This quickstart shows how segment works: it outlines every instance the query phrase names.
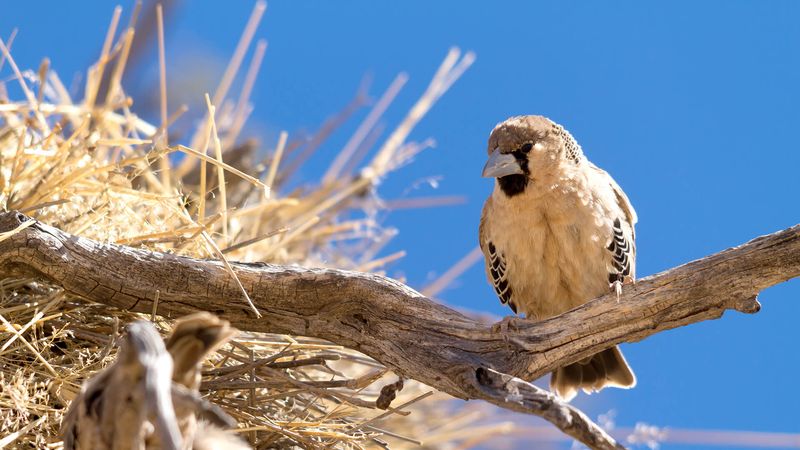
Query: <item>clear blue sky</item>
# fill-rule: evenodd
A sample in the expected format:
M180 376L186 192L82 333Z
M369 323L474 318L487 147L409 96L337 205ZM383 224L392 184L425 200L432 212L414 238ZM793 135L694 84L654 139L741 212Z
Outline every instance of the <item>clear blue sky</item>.
M462 195L468 199L463 205L431 210L394 212L386 220L401 231L387 251L406 249L409 255L389 269L391 274L404 274L412 286L421 287L475 246L480 208L492 185L480 176L488 134L497 121L516 114L544 114L563 124L579 140L589 158L615 176L638 210L638 275L645 276L799 222L800 154L796 133L800 124L800 3L787 1L645 2L467 2L271 1L258 35L269 40L265 64L254 93L256 129L272 143L276 130L312 130L349 101L365 72L374 75L373 94L381 92L401 70L412 76L387 118L397 121L422 91L450 45L476 51L476 63L413 132L412 139L435 138L438 145L384 183L385 198L399 198L416 180L441 175L437 190L423 185L407 196ZM614 408L619 426L632 426L639 421L663 427L768 431L800 433L798 331L800 283L790 282L762 293L763 311L751 317L729 312L723 319L667 332L623 348L640 382L632 391L609 390L577 401L593 417ZM0 22L0 36L7 37L14 26L21 29L12 51L21 67L36 68L44 55L67 82L96 59L113 7L111 3L35 2L4 2ZM209 77L195 92L211 91L253 5L249 2L184 2L173 14L181 14L168 29L167 51L171 76L183 71L192 79ZM450 304L506 315L477 264L440 296ZM317 156L319 163L302 174L311 181L349 135L341 132ZM207 54L208 67L190 65L195 54Z

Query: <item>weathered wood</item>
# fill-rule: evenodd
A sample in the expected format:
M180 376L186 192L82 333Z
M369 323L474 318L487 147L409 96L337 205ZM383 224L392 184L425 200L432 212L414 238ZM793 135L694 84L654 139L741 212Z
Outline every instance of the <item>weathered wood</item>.
M71 403L62 423L62 434L65 450L92 450L96 449L127 450L141 449L154 450L180 450L199 447L197 443L202 442L211 448L223 450L237 450L248 448L235 434L222 431L235 425L235 421L220 408L201 398L199 394L200 366L205 357L237 333L225 322L204 311L184 318L177 322L167 345L150 322L142 320L129 324L115 362L83 383L79 395Z
M573 408L553 398L536 404L501 395L503 389L524 387L543 396L547 393L521 380L533 380L560 366L571 363L619 343L636 341L658 332L721 316L727 308L752 313L760 308L755 296L763 289L800 275L800 226L796 226L638 281L635 285L626 286L620 299L609 293L563 315L541 322L519 322L504 334L493 332L491 328L429 299L397 281L372 274L330 269L316 269L253 263L231 263L262 317L256 320L235 284L220 262L183 257L87 240L37 222L0 243L0 271L5 274L39 275L62 286L66 291L105 304L135 311L150 312L158 290L158 314L175 318L200 310L215 313L239 329L320 337L365 353L396 371L399 375L420 381L462 399L483 399L514 410L523 410L547 418L544 408ZM614 448L615 442L578 412L570 420L587 420L585 427L559 428L595 448ZM29 218L16 212L0 213L0 232L14 229ZM485 368L522 379L486 385ZM586 430L604 435L596 440L587 439Z

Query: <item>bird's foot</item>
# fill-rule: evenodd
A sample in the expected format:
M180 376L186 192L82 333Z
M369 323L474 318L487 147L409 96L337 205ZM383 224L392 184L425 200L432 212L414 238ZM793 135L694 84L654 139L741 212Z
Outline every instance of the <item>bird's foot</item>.
M519 329L519 324L523 323L524 319L516 316L506 316L500 321L492 325L492 332L502 334L506 338L509 330L516 331Z

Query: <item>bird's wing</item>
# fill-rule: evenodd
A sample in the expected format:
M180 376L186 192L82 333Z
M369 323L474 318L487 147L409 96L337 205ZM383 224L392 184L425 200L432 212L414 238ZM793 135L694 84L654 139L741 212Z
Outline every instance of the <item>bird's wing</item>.
M609 275L609 283L613 283L617 281L623 282L629 277L635 280L635 246L632 239L628 239L625 235L623 226L620 218L615 218L613 224L613 235L610 243L607 248L611 254L611 265L612 269Z
M615 180L605 171L592 164L591 168L597 172L602 183L607 183L614 195L618 208L621 212L620 217L614 217L613 228L613 234L608 249L612 254L612 266L615 270L609 274L609 282L619 281L621 282L628 278L635 280L636 255L635 238L635 225L638 220L636 212L627 196Z
M507 273L507 265L502 251L497 248L488 235L486 225L491 209L491 196L485 203L482 213L479 226L479 241L480 247L484 255L486 272L488 280L493 286L497 295L503 304L507 304L516 315L517 307L512 298L512 289L508 282Z
M611 176L607 174L609 182L617 199L619 205L625 215L625 218L630 225L632 233L635 225L638 221L638 216L630 201L625 193L618 184Z
M618 204L622 210L630 230L630 238L628 243L629 247L628 254L629 274L632 280L635 280L636 264L635 225L639 219L636 212L625 193L612 177L609 175L610 183L616 197Z

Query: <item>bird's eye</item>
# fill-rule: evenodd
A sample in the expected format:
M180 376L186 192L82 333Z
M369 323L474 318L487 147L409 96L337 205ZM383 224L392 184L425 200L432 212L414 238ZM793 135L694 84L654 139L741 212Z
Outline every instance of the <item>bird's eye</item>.
M533 146L533 144L529 142L524 144L520 147L520 151L524 153L529 153L531 150Z

